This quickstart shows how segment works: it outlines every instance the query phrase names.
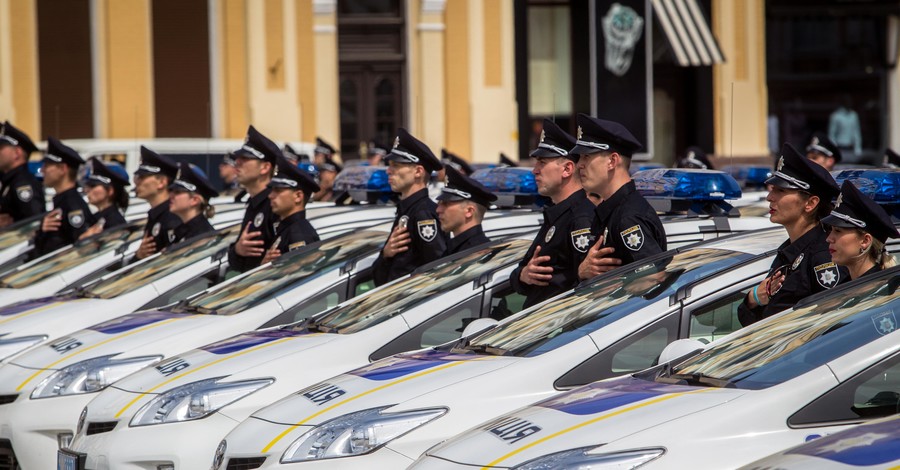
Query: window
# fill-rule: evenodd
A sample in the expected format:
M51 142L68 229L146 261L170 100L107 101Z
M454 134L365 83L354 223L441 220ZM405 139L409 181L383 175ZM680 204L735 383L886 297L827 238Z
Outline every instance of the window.
M739 306L748 292L736 292L731 295L701 307L691 313L689 338L706 342L711 342L741 328L737 315Z
M195 277L159 296L137 310L155 309L188 298L209 288L216 284L220 281L219 277L218 267L203 275Z
M305 300L265 323L259 328L265 328L293 323L309 318L318 313L334 307L343 300L338 291L345 285L341 282L340 287L328 292L321 293L312 298Z
M521 311L526 297L514 291L507 281L499 286L495 287L491 294L489 307L486 311L488 317L492 318L499 321Z
M857 421L884 417L900 413L900 355L896 355L874 366L839 385L794 414L787 422L792 426L803 427L850 421Z

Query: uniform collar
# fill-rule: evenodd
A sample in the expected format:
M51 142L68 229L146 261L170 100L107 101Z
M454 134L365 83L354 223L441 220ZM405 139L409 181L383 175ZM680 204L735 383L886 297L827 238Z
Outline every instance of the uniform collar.
M792 243L788 239L779 249L789 261L796 259L800 254L805 252L810 246L825 239L825 233L821 225L818 224Z
M636 192L636 186L633 180L630 180L616 191L609 199L604 201L597 205L595 210L597 217L601 220L606 220L615 208L623 204L626 199L633 193Z
M151 208L148 212L148 218L152 220L157 218L165 213L169 212L169 203L170 202L166 201L156 206Z
M546 218L545 222L553 223L566 212L587 197L584 190L577 190L564 200L558 204L547 207L544 212Z
M248 200L248 208L257 208L261 206L264 202L268 200L269 193L271 192L271 188L266 188L262 191Z
M292 214L279 222L280 223L279 227L286 226L300 220L306 219L305 210L302 210L293 214Z
M71 188L64 191L53 196L53 202L60 201L67 199L75 197L80 199L81 195L78 193L78 189L77 185Z
M469 240L476 237L480 236L484 234L483 229L481 223L475 226L470 228L458 235L449 240L448 245L451 250L463 244Z
M7 182L12 181L16 177L23 173L28 173L27 163L19 166L5 173L0 173L0 181Z
M398 211L400 213L404 213L419 202L421 200L428 197L428 188L423 188L397 203Z

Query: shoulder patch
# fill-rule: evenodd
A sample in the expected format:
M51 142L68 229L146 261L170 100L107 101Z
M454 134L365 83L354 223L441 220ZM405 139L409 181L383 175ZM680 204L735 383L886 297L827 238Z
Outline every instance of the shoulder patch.
M589 228L576 230L571 232L570 236L573 247L579 252L586 253L596 238L591 233Z
M306 245L306 243L305 241L301 241L289 245L287 249L291 250L302 247Z
M174 242L174 241L176 237L175 230L173 229L169 229L167 234L169 242Z
M429 242L433 241L437 233L436 219L429 219L427 220L422 220L417 222L418 232L420 236L425 242Z
M256 227L261 227L264 221L265 216L262 212L258 212L255 216L253 220L253 225Z
M840 273L836 264L832 262L828 262L814 267L815 276L818 283L824 288L829 289L836 286L840 280Z
M32 187L28 185L23 186L16 187L16 194L19 199L23 202L30 202L34 195Z
M80 228L84 224L85 220L84 214L83 214L82 210L75 210L77 211L72 211L68 213L68 220L70 225L75 228Z
M629 250L638 251L642 248L644 241L644 235L640 225L635 225L620 232L620 235L625 245Z

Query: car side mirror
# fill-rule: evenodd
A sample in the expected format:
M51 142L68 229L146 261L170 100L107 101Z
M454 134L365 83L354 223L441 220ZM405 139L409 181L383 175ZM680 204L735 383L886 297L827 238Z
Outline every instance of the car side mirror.
M490 318L479 318L470 322L464 329L462 333L462 337L465 337L476 334L480 332L488 329L499 323L497 320Z
M666 346L661 353L658 360L658 364L664 364L679 359L685 359L701 351L706 346L703 342L693 339L679 339Z

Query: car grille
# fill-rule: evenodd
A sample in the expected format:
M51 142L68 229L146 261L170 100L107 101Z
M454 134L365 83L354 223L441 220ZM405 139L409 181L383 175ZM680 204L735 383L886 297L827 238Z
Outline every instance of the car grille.
M16 459L10 441L6 440L0 440L0 470L16 470L18 467Z
M115 428L118 422L116 421L112 421L110 422L93 422L89 423L87 429L86 434L91 435L103 433L111 431Z
M0 395L0 405L8 404L14 402L16 399L18 395L17 394L14 394L10 395Z
M256 469L262 466L266 459L265 457L257 457L255 458L233 458L229 460L226 470L251 470Z

